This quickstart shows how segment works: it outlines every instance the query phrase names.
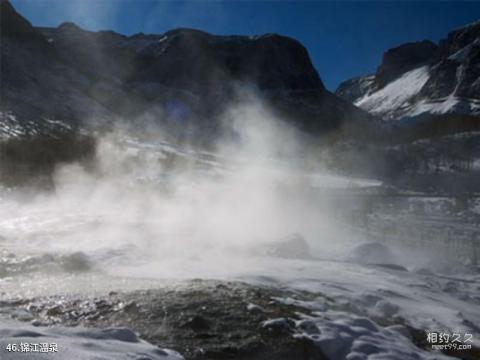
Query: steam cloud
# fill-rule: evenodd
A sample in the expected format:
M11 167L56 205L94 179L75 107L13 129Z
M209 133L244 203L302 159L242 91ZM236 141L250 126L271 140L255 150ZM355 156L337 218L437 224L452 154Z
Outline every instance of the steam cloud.
M55 194L42 194L18 208L29 220L24 236L30 248L53 253L85 252L106 271L137 273L142 276L157 277L195 276L200 271L206 271L205 277L214 274L228 274L232 269L252 266L258 257L263 255L290 236L307 239L315 257L315 249L323 248L321 255L326 253L325 244L345 237L332 227L322 203L312 199L304 166L310 163L305 156L301 136L283 121L274 117L267 107L250 95L230 109L223 116L227 135L215 141L213 154L195 150L185 144L180 148L164 142L166 135L158 128L154 134L150 127L147 134L134 134L120 128L100 137L94 170L75 164L60 166L55 173Z

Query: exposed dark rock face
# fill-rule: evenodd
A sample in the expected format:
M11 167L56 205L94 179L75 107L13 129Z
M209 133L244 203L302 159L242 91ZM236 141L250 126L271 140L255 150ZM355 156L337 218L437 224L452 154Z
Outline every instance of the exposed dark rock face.
M420 94L426 97L439 98L447 97L450 94L455 91L457 84L457 72L458 64L455 62L447 58L435 66L431 68L430 72L431 76L420 91Z
M8 112L19 124L22 130L30 123L40 121L45 118L54 119L61 119L72 124L80 117L86 118L95 114L105 114L106 110L102 110L101 105L89 98L87 91L89 86L88 82L84 75L64 61L57 50L27 21L15 11L8 1L3 0L0 4L2 17L0 49L1 65L0 77L1 83L1 93L0 112ZM30 126L30 135L34 135L35 129Z
M336 90L336 95L348 101L353 102L366 94L368 94L376 90L377 86L374 75L370 76L358 77L342 82Z
M467 25L452 31L448 34L446 39L440 41L440 46L442 50L442 53L448 54L449 53L454 53L468 45L474 42L478 38L480 31L480 21Z
M404 44L398 47L390 49L384 53L382 62L377 71L375 77L379 88L384 86L402 74L419 66L432 61L437 55L438 46L432 42L427 40Z
M237 80L254 84L261 90L278 90L286 89L292 91L299 90L303 91L310 90L325 91L322 83L311 63L306 49L298 42L289 38L273 34L255 37L229 36L214 36L200 31L187 29L176 29L159 36L140 51L137 59L136 73L132 75L131 81L143 82L153 78L167 87L180 88L194 92L210 88L214 91L231 80ZM136 41L146 40L141 36L137 36Z
M393 49L388 50L384 55L383 60L375 75L362 77L349 80L341 84L336 91L337 95L376 115L380 116L387 120L416 119L421 120L430 119L441 114L480 115L480 23L478 22L453 31L437 45L427 40L419 42L405 44Z
M432 75L422 91L422 96L446 96L454 92L456 96L463 98L480 100L480 23L475 23L448 33L447 39L440 41L441 56L441 61L432 68Z
M1 27L1 31L2 37L13 37L19 39L31 40L40 38L30 23L25 19L18 14L13 7L8 1L4 0L0 0L1 11L0 13Z
M145 120L182 130L193 128L209 135L219 132L218 116L238 97L238 88L248 87L280 114L304 130L315 133L339 128L352 120L369 122L371 118L365 113L327 91L311 62L307 51L297 40L274 34L250 37L244 36L217 36L193 29L177 29L158 35L137 34L129 37L109 31L92 32L84 30L71 23L65 23L56 28L35 28L15 11L8 1L2 0L2 40L1 44L2 66L2 98L0 111L10 111L20 124L43 118L54 119L77 125L93 124L97 126L120 120L131 122Z

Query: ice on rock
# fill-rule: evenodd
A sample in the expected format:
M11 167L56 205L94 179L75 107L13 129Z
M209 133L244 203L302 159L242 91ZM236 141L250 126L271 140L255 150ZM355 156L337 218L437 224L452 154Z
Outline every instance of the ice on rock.
M376 305L381 299L382 301L382 297L379 296L374 294L368 293L364 293L366 294L361 294L358 298L358 302L363 305L367 307Z
M430 352L420 349L411 342L411 337L407 328L402 325L395 325L384 328L376 324L371 320L367 318L344 313L329 313L330 320L313 318L308 320L309 327L300 327L301 322L297 323L296 330L315 343L327 358L333 360L375 360L379 359L398 360L410 359L427 360L434 360L451 359L451 357L435 352ZM309 330L314 325L319 331L310 335Z
M88 338L99 340L116 340L133 343L139 342L139 339L136 334L132 331L126 328L108 328L110 329L94 330L90 330L78 333L78 335Z
M361 353L353 352L349 354L348 354L346 358L346 360L368 360L367 355Z
M387 328L387 329L396 333L400 334L405 337L409 339L411 339L411 335L408 329L403 325L393 325L388 327Z
M355 340L352 346L352 352L354 353L358 353L362 354L367 355L378 353L379 353L381 349L376 345L370 342L362 340Z
M281 333L289 333L293 332L293 329L295 325L295 323L291 320L287 318L274 318L276 319L272 319L264 321L262 325L263 328L269 331Z
M385 300L381 300L376 303L374 308L373 310L374 314L381 316L386 318L395 316L399 311L400 307L397 305Z
M296 323L296 327L305 333L310 334L319 334L320 332L319 328L317 326L314 321L306 319L305 320L301 320Z
M250 302L247 306L247 310L251 312L261 313L265 312L265 309L259 305L251 303Z
M372 332L377 332L378 330L378 326L371 320L367 318L361 317L356 317L358 318L354 318L348 322L350 324L349 325L358 327L363 328Z
M352 342L352 338L350 335L343 333L337 333L339 334L321 336L316 340L316 344L320 347L321 351L326 355L328 359L344 359L348 355L350 346Z

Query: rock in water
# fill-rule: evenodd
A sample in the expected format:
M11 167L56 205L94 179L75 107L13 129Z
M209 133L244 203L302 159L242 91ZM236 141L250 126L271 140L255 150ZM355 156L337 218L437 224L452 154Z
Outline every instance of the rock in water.
M187 320L183 325L183 327L189 328L194 331L197 331L208 330L210 327L208 320L201 316L197 315L195 315Z
M292 234L283 239L280 240L270 247L267 251L267 255L284 258L309 259L312 257L310 248L308 244L304 238L299 234Z
M358 246L354 248L351 255L351 259L356 262L367 264L397 264L396 258L390 248L385 245L378 243L367 243Z
M62 269L68 272L81 272L90 270L92 265L88 257L85 253L81 252L76 252L69 255L65 255L61 257L60 262Z

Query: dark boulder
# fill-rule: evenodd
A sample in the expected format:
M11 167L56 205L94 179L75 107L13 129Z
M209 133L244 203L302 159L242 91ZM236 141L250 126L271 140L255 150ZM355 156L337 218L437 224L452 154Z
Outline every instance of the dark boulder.
M277 241L267 248L267 254L271 256L283 258L287 258L308 259L312 258L311 250L306 240L299 234L292 234Z

